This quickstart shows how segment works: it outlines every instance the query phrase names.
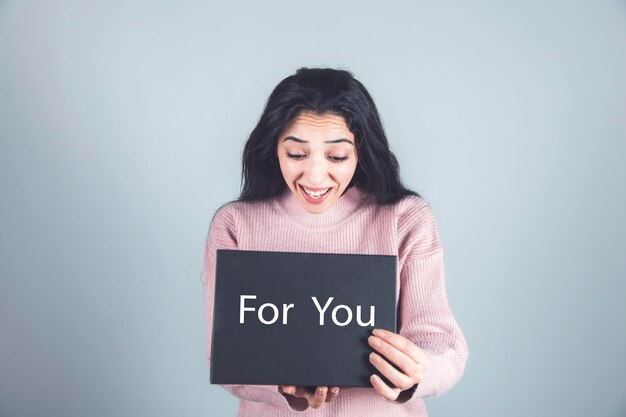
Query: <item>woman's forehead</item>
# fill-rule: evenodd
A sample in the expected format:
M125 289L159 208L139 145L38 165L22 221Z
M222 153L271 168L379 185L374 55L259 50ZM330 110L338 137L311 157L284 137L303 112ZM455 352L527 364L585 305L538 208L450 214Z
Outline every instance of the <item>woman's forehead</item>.
M296 116L288 126L287 130L300 130L298 129L306 130L310 129L315 130L327 130L340 132L351 135L350 131L343 117L339 115L331 113L325 113L320 115L309 111L303 111Z

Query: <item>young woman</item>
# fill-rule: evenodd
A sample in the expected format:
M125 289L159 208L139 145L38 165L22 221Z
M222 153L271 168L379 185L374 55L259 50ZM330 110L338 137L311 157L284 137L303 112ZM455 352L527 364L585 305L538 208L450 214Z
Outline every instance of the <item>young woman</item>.
M398 257L397 281L398 333L375 329L367 341L371 347L370 361L378 372L370 377L372 388L318 387L314 390L292 386L224 385L225 389L240 398L239 416L286 416L295 411L331 416L427 416L423 398L440 394L453 386L462 376L468 355L466 343L449 307L444 282L443 254L431 208L420 196L402 185L397 161L390 148L374 102L364 86L348 72L343 70L302 68L282 81L271 94L261 117L246 143L243 155L243 188L239 199L220 208L214 217L209 232L205 251L206 313L208 336L207 355L210 360L216 249L394 255ZM378 375L383 375L394 385L387 385Z

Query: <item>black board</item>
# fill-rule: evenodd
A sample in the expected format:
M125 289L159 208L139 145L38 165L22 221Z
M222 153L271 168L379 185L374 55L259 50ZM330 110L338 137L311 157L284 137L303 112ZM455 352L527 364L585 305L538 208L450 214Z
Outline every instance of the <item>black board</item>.
M375 371L367 358L371 350L366 340L375 327L396 331L396 306L395 301L397 260L396 256L217 250L217 259L210 381L215 384L235 384L370 387L369 376ZM324 309L324 324L320 325L320 311ZM371 305L375 310L372 326ZM334 297L325 309L330 297Z

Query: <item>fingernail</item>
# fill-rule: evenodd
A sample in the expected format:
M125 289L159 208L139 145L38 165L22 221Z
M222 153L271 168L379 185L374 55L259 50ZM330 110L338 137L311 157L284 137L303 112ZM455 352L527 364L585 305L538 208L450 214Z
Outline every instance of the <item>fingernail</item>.
M380 346L380 341L374 336L370 336L368 339L371 345L372 344L374 346Z
M378 384L379 383L379 379L374 373L372 376L371 374L371 379L372 379L374 383Z
M385 332L383 330L379 329L374 329L373 334L377 336L377 337L384 338L385 336Z
M375 359L375 355L374 353L370 353L369 358L370 361L373 362L374 362L376 358Z

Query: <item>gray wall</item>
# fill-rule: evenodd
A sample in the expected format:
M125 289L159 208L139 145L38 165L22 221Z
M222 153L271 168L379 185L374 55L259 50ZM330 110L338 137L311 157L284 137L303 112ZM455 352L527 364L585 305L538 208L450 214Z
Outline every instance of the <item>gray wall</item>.
M446 255L447 286L452 308L467 338L471 353L464 378L451 392L427 402L432 416L514 417L519 416L617 417L626 415L626 264L626 221L626 5L624 1L414 1L382 6L380 2L250 2L246 5L225 2L3 1L0 5L0 416L190 416L235 415L237 401L219 387L209 386L205 358L204 303L200 276L205 235L214 209L238 194L241 146L260 115L266 97L277 82L300 66L329 66L350 68L374 95L407 184L421 192L434 209Z

